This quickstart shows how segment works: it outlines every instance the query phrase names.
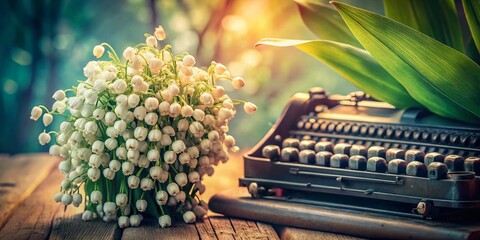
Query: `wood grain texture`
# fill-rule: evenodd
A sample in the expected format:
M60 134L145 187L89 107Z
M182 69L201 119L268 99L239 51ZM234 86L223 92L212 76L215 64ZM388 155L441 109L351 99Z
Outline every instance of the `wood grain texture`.
M47 176L51 171L53 167L57 165L59 161L47 154L24 154L11 157L4 155L0 157L0 225L1 230L11 215L14 209L28 197L35 189Z
M218 239L222 240L227 239L235 239L235 231L228 218L214 216L210 216L209 219L211 223L216 235Z
M172 226L165 228L161 228L158 223L156 219L150 218L145 218L142 222L140 227L130 228L124 229L121 239L124 240L156 239L169 240L191 240L200 239L194 224L187 224L177 221L173 222Z
M215 232L212 226L208 217L205 217L203 220L199 221L196 222L195 225L200 238L203 240L210 240L217 239Z
M278 240L280 239L275 230L270 224L260 222L256 222L258 228L260 232L267 236L271 240Z
M279 234L281 239L284 240L302 240L306 239L329 240L361 240L365 238L361 238L344 235L326 232L321 232L312 230L296 228L288 227L279 227Z
M268 236L263 234L264 233L260 232L255 222L251 221L246 221L244 220L231 218L230 220L232 225L234 228L236 234L235 238L238 239L255 239L268 240Z

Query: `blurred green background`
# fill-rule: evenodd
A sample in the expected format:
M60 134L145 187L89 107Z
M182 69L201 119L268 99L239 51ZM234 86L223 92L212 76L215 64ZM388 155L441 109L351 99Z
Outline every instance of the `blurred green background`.
M108 42L119 52L129 45L144 41L143 33L153 33L154 27L163 25L168 35L164 43L172 44L176 54L186 51L197 57L197 66L206 66L213 60L224 63L234 75L243 75L247 84L243 90L227 93L234 97L254 102L259 110L253 115L246 116L241 108L230 126L231 132L240 147L251 147L261 139L278 117L291 96L297 92L306 92L312 86L322 86L332 93L344 94L356 90L353 86L327 67L311 57L293 48L253 47L258 40L265 37L275 37L301 39L315 39L314 35L304 26L295 3L290 0L211 0L207 1L185 0L123 0L109 1L87 0L82 1L68 0L2 0L0 4L1 31L0 64L0 153L11 153L46 151L48 147L38 145L37 136L43 129L43 124L29 120L31 106L43 104L50 108L53 102L51 97L55 90L68 88L84 78L82 69L88 61L93 60L92 49L97 43ZM383 13L381 1L343 1L377 12ZM61 119L57 117L47 130L57 129ZM224 84L227 91L232 89L229 84Z

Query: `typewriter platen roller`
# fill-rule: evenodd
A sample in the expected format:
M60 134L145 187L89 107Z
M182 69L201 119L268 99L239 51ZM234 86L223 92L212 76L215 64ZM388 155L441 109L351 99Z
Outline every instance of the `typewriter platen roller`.
M244 155L245 167L245 177L240 180L240 186L247 186L252 197L260 197L314 204L430 218L443 215L467 213L480 208L480 126L468 125L434 115L422 109L399 110L386 103L376 101L359 91L346 96L327 95L322 88L312 88L308 94L303 93L297 94L292 98L279 119L263 139L248 153Z

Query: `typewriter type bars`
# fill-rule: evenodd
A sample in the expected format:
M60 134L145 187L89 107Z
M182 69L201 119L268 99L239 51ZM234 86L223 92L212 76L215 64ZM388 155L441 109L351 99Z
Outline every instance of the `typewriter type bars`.
M424 112L419 110L399 111L381 102L367 101L367 97L358 93L345 97L341 96L328 96L321 88L314 88L308 94L298 94L294 96L280 118L259 144L249 153L244 156L245 164L245 178L240 179L240 185L247 186L253 197L268 197L273 189L281 189L292 196L277 196L276 199L288 200L300 196L302 202L319 204L319 201L344 202L348 205L353 202L381 212L399 213L408 209L406 214L428 217L480 208L480 128L451 121L435 116L421 116ZM407 207L378 209L380 205L401 206L403 203ZM356 199L375 201L372 206Z

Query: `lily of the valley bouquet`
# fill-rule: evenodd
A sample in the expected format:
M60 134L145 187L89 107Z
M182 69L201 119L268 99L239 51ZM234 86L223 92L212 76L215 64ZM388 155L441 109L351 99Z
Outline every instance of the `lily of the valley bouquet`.
M211 166L228 160L228 151L237 149L234 138L226 134L229 130L228 123L236 114L235 105L242 104L246 113L252 114L257 108L253 103L229 99L223 87L215 85L217 80L229 80L235 89L241 89L245 83L241 77L232 78L224 65L214 62L206 69L195 67L195 58L187 53L174 56L169 44L160 49L158 41L163 41L167 35L159 25L153 36L146 34L146 42L124 49L122 61L109 44L103 43L93 49L94 56L100 58L104 53L105 47L109 48L109 61L91 61L83 68L86 79L70 89L56 91L52 96L56 100L51 110L41 105L33 107L30 118L37 121L41 116L45 127L51 123L54 115L64 116L66 120L61 123L59 131L43 132L37 137L41 145L48 144L54 135L57 143L50 147L49 154L63 158L58 167L65 177L61 184L61 191L54 196L55 201L78 207L84 201L86 207L81 219L86 221L101 218L106 222L117 220L120 227L138 226L145 215L156 216L161 227L169 226L172 218L181 218L189 224L201 218L208 212L207 204L198 197L206 190L201 181L203 175L212 175L215 169ZM80 194L83 186L85 197Z

